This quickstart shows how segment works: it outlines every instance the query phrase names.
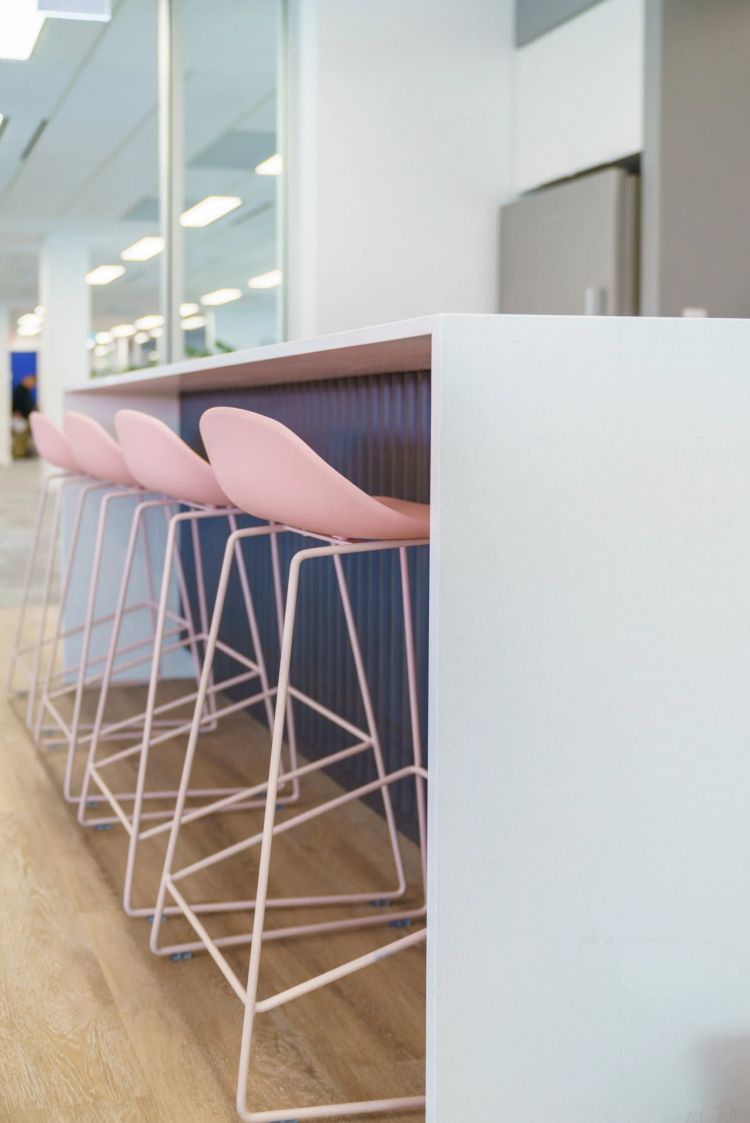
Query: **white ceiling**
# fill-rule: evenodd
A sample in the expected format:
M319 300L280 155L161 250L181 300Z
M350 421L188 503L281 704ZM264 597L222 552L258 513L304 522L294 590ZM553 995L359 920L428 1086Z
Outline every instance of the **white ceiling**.
M91 265L119 260L121 249L146 234L158 232L157 87L157 0L115 0L112 21L106 24L48 19L29 62L0 61L0 112L9 119L0 137L0 301L8 301L13 316L29 310L37 301L38 254L46 234L62 230L79 233L89 244ZM186 181L186 205L208 194L237 194L244 206L210 227L186 231L186 300L220 286L245 286L248 276L276 267L276 178L255 176L253 166L275 149L278 4L273 0L184 0L183 36ZM125 277L92 293L92 326L98 328L158 310L159 258L142 265L128 265ZM26 160L21 156L43 120L48 122Z

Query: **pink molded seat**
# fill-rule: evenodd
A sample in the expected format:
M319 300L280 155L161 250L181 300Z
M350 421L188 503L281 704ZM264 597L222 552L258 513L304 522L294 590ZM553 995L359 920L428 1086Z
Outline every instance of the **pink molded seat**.
M119 445L101 424L83 414L76 412L67 412L64 422L65 433L69 437L75 458L85 473L92 476L112 483L130 487L139 487L138 483L128 468Z
M353 539L425 539L429 537L429 505L390 498L371 497L334 469L291 430L277 421L250 411L218 406L207 411L201 419L200 428L209 458L221 486L233 503L254 516L330 537Z
M212 506L230 506L229 501L219 485L212 467L196 453L162 421L142 412L133 410L121 410L116 414L115 424L122 451L129 469L140 483L146 488L186 502Z
M30 417L30 424L35 446L40 456L49 463L69 473L79 474L81 469L74 456L69 438L60 427L39 412L33 412Z

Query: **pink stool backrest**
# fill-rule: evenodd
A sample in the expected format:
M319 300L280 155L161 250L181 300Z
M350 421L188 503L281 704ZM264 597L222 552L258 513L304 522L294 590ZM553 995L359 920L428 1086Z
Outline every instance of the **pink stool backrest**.
M143 412L132 410L120 410L115 416L115 424L122 451L129 469L143 487L184 501L213 506L229 506L229 501L218 483L213 469L162 421Z
M290 429L275 420L253 412L229 407L217 407L207 411L201 419L200 428L209 458L221 486L234 504L254 516L331 537L396 539L425 536L425 522L403 514L364 492L327 463Z
M40 413L35 411L30 415L30 424L34 442L38 453L45 461L67 472L77 474L82 471L74 456L69 437L52 421Z
M76 412L67 412L64 422L65 432L70 439L74 455L84 472L96 478L120 485L137 487L138 483L128 468L121 450L112 436L105 430L101 424L83 414Z

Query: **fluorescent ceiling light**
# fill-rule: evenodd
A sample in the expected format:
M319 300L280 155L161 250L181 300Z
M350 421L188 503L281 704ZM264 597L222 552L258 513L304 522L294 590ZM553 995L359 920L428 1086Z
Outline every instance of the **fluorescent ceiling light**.
M254 168L257 175L276 176L282 174L283 168L283 164L281 155L276 153L260 163Z
M186 331L199 329L205 327L207 321L205 316L199 315L194 315L181 320L181 328Z
M242 290L235 288L222 288L205 294L199 298L202 305L215 306L224 304L238 299L242 297Z
M134 338L134 342L138 344L143 344L148 342L151 337L147 331L140 331L135 334Z
M24 61L30 58L45 20L45 16L38 11L34 0L14 0L14 3L3 2L0 6L0 58L5 59Z
M95 354L100 357L105 356L111 353L115 348L111 345L97 345L95 348Z
M95 343L102 345L112 343L114 338L111 332L105 331L98 331L95 336Z
M16 331L17 336L26 337L31 337L39 335L41 331L41 326L37 323L33 324L18 324Z
M165 245L164 239L160 236L145 236L134 243L121 252L121 258L126 261L137 261L141 262L149 260L164 251Z
M186 302L179 305L179 313L181 317L188 317L200 313L200 306L198 303Z
M164 333L164 329L161 327L156 327L150 331L150 335L152 339L158 339L162 337Z
M124 323L114 326L111 330L112 336L116 339L123 339L131 337L136 334L136 327L132 324Z
M45 317L45 308L41 305L37 305L34 310L34 314L41 318Z
M101 265L87 273L85 277L86 283L90 285L105 285L110 283L122 276L125 272L125 268L120 265Z
M235 196L212 195L206 197L180 215L180 222L183 227L204 227L216 221L242 205L242 198Z
M148 331L154 328L163 326L164 322L164 316L157 314L149 314L135 320L135 326L142 331Z
M267 289L276 287L282 283L282 271L279 269L275 269L266 273L255 276L248 280L248 286L252 289Z
M41 326L42 318L34 312L30 313L27 313L20 316L17 321L18 326Z

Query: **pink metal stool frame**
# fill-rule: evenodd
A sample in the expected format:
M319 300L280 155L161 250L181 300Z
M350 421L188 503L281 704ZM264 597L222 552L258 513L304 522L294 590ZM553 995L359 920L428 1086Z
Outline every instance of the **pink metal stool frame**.
M32 726L42 649L45 644L46 621L50 603L53 575L58 545L62 499L66 486L88 482L73 455L70 440L60 428L42 414L36 412L31 415L31 427L39 456L58 471L46 475L40 491L36 509L31 547L27 562L23 591L12 644L7 679L8 694L27 695L26 724ZM40 553L42 529L49 499L55 484L60 484L55 489L49 543L42 587L41 616L35 639L32 643L22 644L34 574ZM28 690L15 688L15 672L20 667L29 676ZM31 666L27 666L24 656L32 654Z
M128 856L123 897L125 911L132 916L151 915L154 907L135 907L132 900L134 871L143 820L171 818L172 811L144 811L144 800L176 798L178 791L146 792L145 783L150 752L159 745L190 730L193 719L177 721L164 732L156 733L158 717L195 700L197 690L157 707L156 700L162 656L186 644L184 639L165 647L170 575L179 562L178 534L183 529L190 529L195 568L200 630L190 636L198 681L201 673L199 646L208 639L208 613L199 524L206 519L227 518L230 532L237 530L237 511L222 492L209 465L198 457L181 439L157 419L133 410L122 410L115 419L123 453L133 475L148 487L170 492L173 498L140 504L131 527L108 652L89 749L78 814L81 825L98 825L111 820L87 819L86 810L92 783L129 835ZM164 505L168 523L167 541L153 647L148 656L151 664L146 710L121 722L104 726L104 714L111 682L141 520L148 508ZM235 554L245 612L253 645L253 659L220 642L219 649L242 667L242 672L216 684L212 677L200 723L201 730L215 728L219 718L250 705L264 701L270 727L273 717L271 696L246 563L238 545ZM107 766L135 757L138 768L135 790L126 797L134 803L129 813L101 775ZM140 724L143 730L138 742L102 758L97 757L101 731L124 728ZM250 698L217 708L218 692L245 684L258 677L261 689ZM277 620L281 628L280 573L276 539L268 526L257 532L271 535L271 555L276 595ZM190 798L233 795L237 788L190 789ZM293 721L290 727L290 756L296 762ZM239 810L254 805L238 801L232 808ZM187 508L170 515L167 506ZM181 588L184 603L189 604L184 583ZM296 798L298 788L293 784L290 799Z
M145 811L144 801L178 797L179 789L151 792L145 789L150 753L161 744L191 731L193 718L181 720L163 731L155 732L158 716L196 700L197 689L159 706L155 705L162 656L187 644L185 638L165 647L170 574L178 556L177 534L182 526L189 525L195 558L200 626L190 640L199 645L208 642L208 615L198 523L207 519L226 518L232 531L236 531L237 509L193 506L170 516L160 598L157 611L153 648L147 656L151 664L146 710L117 723L104 725L104 715L113 673L116 649L133 562L137 533L137 521L132 526L92 735L80 740L89 742L86 770L79 800L78 821L86 827L114 821L121 823L128 836L128 856L123 894L124 912L133 917L153 915L154 905L134 906L132 898L135 867L140 843L160 831L141 829L144 820L167 820L166 827L170 827L173 811ZM276 690L269 685L246 562L237 547L236 555L245 612L256 658L251 659L222 642L216 644L223 653L244 668L240 673L217 683L210 669L198 725L200 732L214 729L221 718L255 704L264 702L270 727L273 716L271 700ZM138 767L135 789L124 796L115 794L104 779L104 768L135 757ZM122 729L136 724L143 727L138 741L100 758L101 730ZM227 788L193 788L186 791L186 798L228 797L235 811L263 804L235 799L237 787ZM244 684L258 677L261 689L248 698L218 706L218 693ZM93 801L90 795L92 784L100 794L96 798L110 804L115 818L87 818L86 811ZM271 535L273 567L279 566L272 527L259 527L256 534ZM206 903L202 911L227 911L226 905ZM296 745L292 726L290 737L290 758L296 762ZM196 681L201 679L201 660L197 656ZM134 802L129 813L123 806L123 799ZM297 799L297 789L294 785L288 799Z
M72 528L71 547L68 552L62 586L57 624L51 641L51 651L43 678L43 686L33 725L34 740L41 745L45 716L50 716L57 737L43 742L50 748L61 740L67 751L64 781L64 799L77 803L80 794L73 792L73 770L81 731L92 728L80 720L84 690L100 680L102 672L93 670L106 657L90 655L91 636L95 628L112 624L114 613L96 616L96 599L110 507L118 500L144 497L144 492L128 471L117 444L101 426L83 415L73 413L66 416L66 427L73 430L72 444L90 480L79 491ZM92 575L83 624L65 630L63 624L78 548L84 511L89 494L105 490L98 509L97 530L92 560ZM80 635L82 648L77 669L56 670L58 652L61 641ZM146 600L130 607L129 612L148 610L154 617L157 609L153 573L147 535L144 528L144 546L146 578L148 587ZM70 722L66 721L59 709L60 699L72 697L73 711ZM191 618L174 614L180 628L192 635L195 629ZM116 729L103 731L103 735L117 740L128 734ZM121 654L126 654L150 641L142 640L123 649ZM117 669L124 670L143 661L137 657ZM98 470L100 478L92 478ZM73 672L76 680L69 681Z
M239 1116L250 1123L326 1118L423 1108L424 1096L385 1099L258 1112L248 1110L247 1097L254 1017L426 941L426 928L400 938L382 948L259 1001L257 995L262 946L267 940L425 918L426 906L383 915L265 930L265 909L313 903L313 899L269 900L268 883L274 837L360 797L381 790L386 817L396 852L400 883L398 897L406 888L389 794L390 785L409 776L415 777L423 884L426 888L426 770L423 766L407 554L407 548L430 544L428 538L374 540L350 543L320 533L301 532L326 544L297 551L290 567L268 782L240 792L234 799L266 793L263 831L183 868L173 869L176 847L181 825L217 809L218 805L186 813L185 795L194 756L218 629L217 612L212 623L180 793L171 831L151 937L151 950L158 954L181 954L204 947L209 952L244 1006L244 1016L237 1101ZM386 775L341 559L344 555L399 549L413 753L413 764ZM369 736L325 709L290 685L290 665L301 564L309 560L328 557L333 560L369 728ZM310 706L362 738L360 744L298 769L295 778L372 747L379 778L276 825L278 786L294 774L281 771L281 756L286 709L290 697ZM176 886L180 880L260 844L258 884L255 901L242 903L254 913L251 936L210 937L196 912ZM159 935L167 894L176 902L200 939L197 943L159 947ZM250 942L250 959L247 984L244 988L220 949ZM231 559L228 543L217 602L217 610ZM341 477L345 487L337 499L346 501L348 490L373 502ZM333 470L326 465L323 483L330 483ZM398 511L398 501L380 501L384 506L390 503ZM268 428L285 428L263 419ZM269 518L269 510L255 510L257 514ZM215 409L214 414L241 412ZM299 447L291 450L299 463ZM214 450L206 439L212 461ZM229 489L217 467L222 485ZM307 448L307 456L320 460ZM272 443L279 436L271 431ZM361 512L354 512L354 523Z
M72 484L86 483L86 476L65 471L52 473L46 476L42 485L37 503L31 545L27 561L22 594L11 649L6 686L8 694L28 697L27 724L31 725L33 718L29 719L29 709L33 711L37 685L40 646L44 643L43 629L41 624L33 641L24 643L24 635L35 572L40 558L42 533L50 497L54 496L52 515L50 523L50 538L44 570L40 608L41 620L46 620L50 602L53 576L59 536L60 512L64 489ZM16 687L16 674L20 668L29 678L29 687ZM32 657L28 666L24 657L28 655Z

